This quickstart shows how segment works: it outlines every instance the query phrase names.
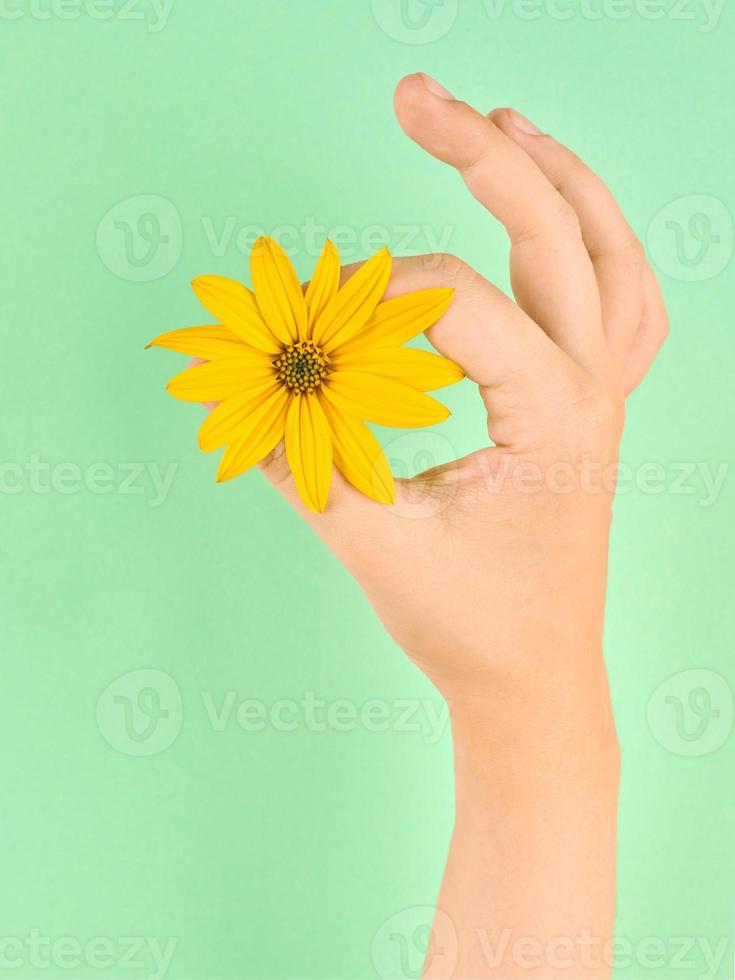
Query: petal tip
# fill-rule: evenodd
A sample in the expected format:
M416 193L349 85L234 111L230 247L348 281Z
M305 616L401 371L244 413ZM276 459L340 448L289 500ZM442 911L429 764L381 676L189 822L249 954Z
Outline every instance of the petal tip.
M275 243L271 237L266 235L261 235L254 242L251 252L251 256L256 256L260 254L264 251L271 252Z

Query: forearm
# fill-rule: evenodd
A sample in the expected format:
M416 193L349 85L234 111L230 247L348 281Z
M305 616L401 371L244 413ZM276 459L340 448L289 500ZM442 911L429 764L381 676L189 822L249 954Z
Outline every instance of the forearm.
M602 655L555 659L546 651L533 675L499 678L492 691L454 701L452 714L455 749L456 811L455 828L439 900L434 942L444 955L428 955L424 974L430 978L442 978L457 949L455 978L595 977L607 975L605 947L613 928L615 884L615 843L619 758Z

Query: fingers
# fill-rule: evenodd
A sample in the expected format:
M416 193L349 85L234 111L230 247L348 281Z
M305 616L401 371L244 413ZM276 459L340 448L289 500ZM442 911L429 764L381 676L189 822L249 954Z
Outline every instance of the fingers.
M623 370L623 389L626 395L636 388L646 375L668 335L669 325L668 317L659 285L652 268L646 263L642 276L642 313L640 323L628 350Z
M512 300L460 260L450 255L428 255L395 259L385 299L416 290L448 285L456 291L448 311L426 332L434 347L460 365L469 378L477 383L487 409L489 434L496 445L525 450L551 447L559 439L564 426L564 409L573 405L584 373ZM390 509L375 503L356 490L334 469L326 514L316 516L301 503L282 444L260 465L263 472L304 518L326 538L342 535L342 525L376 527ZM357 265L342 269L343 281L355 271ZM399 503L403 488L397 484Z
M491 122L467 104L436 93L436 83L421 75L410 75L399 82L394 99L398 121L406 133L433 156L457 168L472 194L503 223L511 240L511 280L518 303L567 353L597 376L607 372L608 355L602 331L597 287L591 263L583 242L575 213L526 152Z
M579 219L583 239L594 268L600 294L603 328L609 349L616 361L621 364L636 331L642 312L642 285L645 260L643 249L609 189L574 153L551 137L542 133L530 122L511 109L495 109L489 115L489 119L510 139L523 149L575 211Z
M548 441L550 429L560 421L560 408L568 398L581 371L511 299L459 259L451 255L426 255L394 259L392 274L385 298L420 289L449 286L455 289L452 303L438 322L427 331L427 336L438 351L461 366L468 378L478 384L487 410L489 435L497 445L531 449L533 440ZM348 276L354 267L346 267L342 272Z

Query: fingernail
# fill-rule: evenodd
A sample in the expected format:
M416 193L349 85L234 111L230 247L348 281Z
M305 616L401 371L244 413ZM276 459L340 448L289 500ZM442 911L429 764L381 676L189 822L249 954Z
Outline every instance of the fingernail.
M510 113L512 122L515 127L521 131L528 134L535 135L541 134L541 130L532 122L524 116L515 110L510 109Z
M419 74L426 88L433 94L441 98L448 100L454 100L454 96L445 88L429 75L421 72Z

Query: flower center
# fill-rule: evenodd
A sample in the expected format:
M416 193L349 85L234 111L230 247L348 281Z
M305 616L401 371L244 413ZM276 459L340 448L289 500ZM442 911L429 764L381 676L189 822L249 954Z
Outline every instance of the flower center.
M296 395L304 393L312 394L316 388L320 386L323 380L329 373L330 358L316 345L310 341L303 341L296 344L286 346L281 354L273 360L273 364L277 371L279 381Z

